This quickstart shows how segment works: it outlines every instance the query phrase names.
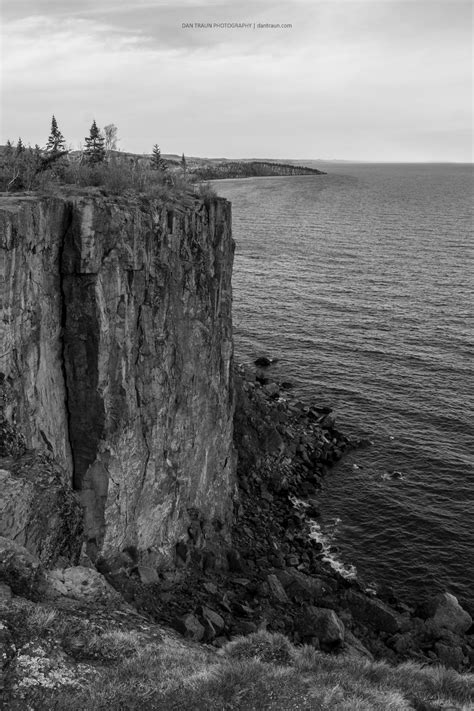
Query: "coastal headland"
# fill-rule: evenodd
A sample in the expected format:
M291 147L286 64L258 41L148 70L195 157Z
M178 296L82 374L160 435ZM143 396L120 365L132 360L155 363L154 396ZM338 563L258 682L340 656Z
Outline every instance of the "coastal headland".
M317 532L318 494L333 465L351 448L370 446L368 441L347 438L338 428L335 414L327 403L302 403L292 396L290 383L272 381L270 357L251 370L233 364L231 279L234 248L230 204L221 198L188 194L186 201L164 202L140 195L114 196L103 190L66 187L53 196L36 192L3 194L0 199L2 270L0 473L2 481L2 512L0 534L0 610L6 708L66 708L75 708L74 693L84 705L84 689L129 655L138 660L140 646L161 655L182 649L200 664L214 664L221 653L232 659L233 639L243 637L281 646L268 661L292 665L299 649L357 670L407 663L423 677L422 666L447 667L463 704L472 699L473 619L449 592L408 603L397 599L389 589L376 596L330 558ZM151 708L225 708L184 700L182 687L172 701L161 688ZM430 693L405 694L397 708L434 708L435 685ZM292 708L265 700L259 708ZM227 708L254 708L247 704L234 700ZM300 708L312 708L309 696Z

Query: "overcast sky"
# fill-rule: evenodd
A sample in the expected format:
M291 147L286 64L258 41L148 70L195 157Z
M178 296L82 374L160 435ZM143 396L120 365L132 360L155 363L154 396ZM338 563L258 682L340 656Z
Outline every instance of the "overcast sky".
M155 142L164 152L203 156L347 159L385 161L472 161L472 8L470 0L289 0L280 3L269 0L207 0L135 0L3 0L0 11L2 50L1 75L1 143L9 139L45 145L53 112L68 142L77 148L95 118L99 126L116 123L122 150L150 153ZM196 28L195 23L252 23L251 28ZM292 28L257 28L253 23L291 24Z

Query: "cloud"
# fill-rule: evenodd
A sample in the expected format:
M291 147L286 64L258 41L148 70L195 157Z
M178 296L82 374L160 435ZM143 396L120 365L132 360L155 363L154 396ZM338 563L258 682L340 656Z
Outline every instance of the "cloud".
M468 3L382 2L256 2L243 4L182 2L178 5L155 2L128 4L113 0L67 4L50 0L6 2L10 12L3 31L2 138L21 136L27 141L45 143L51 114L55 113L67 138L76 145L86 134L93 117L101 124L116 122L124 149L143 151L158 142L164 151L194 154L239 156L356 157L394 159L469 158L469 137L471 87L469 9ZM182 22L229 21L292 22L292 30L230 30L182 28Z

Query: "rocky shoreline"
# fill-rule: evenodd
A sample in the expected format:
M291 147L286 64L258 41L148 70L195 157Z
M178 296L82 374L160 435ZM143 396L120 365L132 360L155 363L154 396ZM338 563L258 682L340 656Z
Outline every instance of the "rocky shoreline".
M410 659L426 664L442 664L460 671L470 670L474 661L474 627L470 616L449 593L439 595L426 604L411 606L396 598L389 590L380 596L367 592L358 580L333 568L323 546L312 533L313 522L319 516L317 495L330 468L350 449L370 445L367 441L346 438L337 428L335 418L329 406L322 404L307 405L293 398L289 392L290 384L271 382L262 368L253 373L240 366L235 373L236 407L234 435L238 456L238 496L235 501L232 547L227 553L227 567L217 566L214 552L202 545L202 523L197 515L190 527L188 544L179 543L176 552L176 570L160 573L139 569L131 556L123 558L118 570L102 569L109 581L140 611L148 614L156 621L170 625L189 638L220 646L236 635L247 634L263 629L285 633L293 643L308 643L322 651L398 662Z
M332 465L351 449L369 445L367 441L348 438L338 431L332 409L323 403L305 404L290 395L290 384L272 382L264 370L250 371L238 367L234 375L235 399L234 439L238 455L238 488L234 500L234 520L230 548L214 548L216 538L206 536L210 525L197 510L189 510L188 537L177 542L174 564L165 568L150 567L131 547L94 565L82 546L78 503L67 497L58 483L54 485L55 465L47 456L25 452L21 439L3 423L2 466L22 468L23 487L28 485L28 472L37 474L48 492L51 515L63 517L68 525L46 540L47 549L30 550L39 529L34 517L22 545L10 538L0 537L0 691L4 692L5 709L24 709L26 699L33 700L31 708L46 708L48 696L63 688L78 688L96 673L94 665L104 658L103 641L112 629L121 638L139 633L147 643L156 638L164 645L189 644L213 654L227 648L229 641L258 632L283 633L297 648L314 650L351 663L412 661L422 665L441 665L462 673L470 671L474 660L474 625L471 617L448 592L437 596L426 604L415 607L398 600L388 591L378 596L366 590L357 579L334 568L322 543L311 533L318 516L318 493ZM440 705L417 705L413 708L435 711ZM64 538L59 551L57 535Z

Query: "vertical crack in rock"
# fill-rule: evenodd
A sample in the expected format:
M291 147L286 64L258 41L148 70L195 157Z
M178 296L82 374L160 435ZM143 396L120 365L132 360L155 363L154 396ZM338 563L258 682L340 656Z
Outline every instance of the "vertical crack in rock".
M63 275L63 292L66 304L65 309L64 358L68 399L69 431L74 467L73 485L75 489L82 489L83 481L89 467L95 461L104 428L105 413L103 400L98 390L98 354L100 335L100 328L93 294L96 282L96 275Z
M141 351L143 334L142 329L142 305L140 304L138 308L137 321L137 351L134 365L135 367L135 375L134 382L136 402L139 420L140 420L143 438L143 442L145 449L145 457L139 490L142 491L144 487L147 473L148 466L151 456L150 446L148 440L148 429L144 420L142 408L142 399L140 393L138 378Z
M73 221L73 206L69 201L65 206L64 225L58 249L58 267L60 298L60 316L61 322L60 341L60 364L64 385L64 404L66 413L67 423L66 429L67 445L73 456L71 438L71 413L69 403L69 391L66 364L65 345L66 323L66 315L67 303L65 295L63 280L63 256L64 246ZM74 457L72 460L72 480L74 488Z
M108 472L104 462L98 459L99 447L105 431L105 408L103 395L99 388L99 355L101 335L101 324L97 294L98 275L89 263L84 268L82 255L84 238L83 230L88 237L91 227L92 205L86 206L81 210L77 203L71 203L69 208L71 212L61 248L61 295L63 307L62 319L63 323L62 347L67 405L69 439L73 464L73 488L79 492L84 509L86 534L92 546L89 551L92 556L100 545L105 531L104 508L108 485Z

